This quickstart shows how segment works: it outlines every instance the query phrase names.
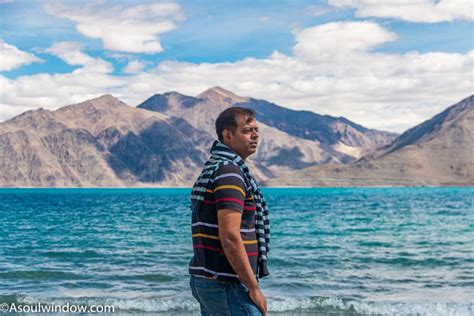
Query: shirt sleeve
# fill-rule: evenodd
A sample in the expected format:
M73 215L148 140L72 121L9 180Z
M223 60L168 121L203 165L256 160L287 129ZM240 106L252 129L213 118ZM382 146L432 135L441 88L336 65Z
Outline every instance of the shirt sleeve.
M221 167L217 170L214 178L213 187L216 209L218 211L224 209L229 209L243 212L244 202L246 195L246 190L245 181L242 172L238 166L232 165L226 165Z

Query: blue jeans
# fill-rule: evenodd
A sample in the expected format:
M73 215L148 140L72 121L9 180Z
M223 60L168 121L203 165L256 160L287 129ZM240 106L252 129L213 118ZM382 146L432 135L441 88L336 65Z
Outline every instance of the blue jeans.
M227 315L236 315L261 316L262 314L257 306L250 299L247 289L241 283L235 283L219 281L191 275L190 284L192 295L196 298L200 305L202 316Z

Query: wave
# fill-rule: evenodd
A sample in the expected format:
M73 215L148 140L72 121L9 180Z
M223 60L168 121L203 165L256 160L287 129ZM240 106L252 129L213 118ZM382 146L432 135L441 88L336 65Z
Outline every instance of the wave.
M282 315L325 315L338 316L373 315L400 315L439 316L444 315L469 316L474 314L474 302L456 303L441 302L437 303L416 303L360 301L336 297L292 297L274 296L268 298L269 314ZM14 304L37 304L35 303L62 305L68 304L85 305L110 305L115 307L115 313L122 314L137 313L196 314L198 310L198 304L191 296L148 297L127 299L106 297L54 298L54 297L45 298L23 295L0 295L0 303Z
M9 280L7 279L14 280L24 279L31 280L43 280L47 281L54 280L75 280L84 278L85 277L74 273L58 271L42 270L21 270L19 271L12 271L4 272L0 273L0 280L2 279Z
M313 297L307 298L285 297L272 297L268 302L269 311L292 314L302 312L312 312L318 315L398 315L440 316L443 315L469 316L474 314L474 302L458 303L413 303L391 302L380 302L360 301L335 297Z

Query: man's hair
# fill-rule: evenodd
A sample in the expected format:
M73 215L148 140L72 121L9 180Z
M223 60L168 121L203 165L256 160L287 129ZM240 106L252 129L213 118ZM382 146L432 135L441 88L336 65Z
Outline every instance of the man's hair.
M225 129L229 129L233 134L238 126L237 117L241 116L246 118L245 124L255 119L256 113L253 109L240 107L230 107L223 111L218 117L215 123L216 131L219 141L223 142L223 138L222 133Z

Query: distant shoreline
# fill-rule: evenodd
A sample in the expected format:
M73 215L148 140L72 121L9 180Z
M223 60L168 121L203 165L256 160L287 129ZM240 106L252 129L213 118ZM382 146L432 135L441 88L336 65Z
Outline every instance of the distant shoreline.
M349 186L261 186L261 188L268 189L315 189L348 188L448 188L446 187L453 188L459 187L462 188L470 187L474 188L474 184L455 184L451 185L369 185L363 186L359 185ZM8 186L4 187L0 186L0 189L187 189L191 190L193 187L185 186L169 186L135 187L40 187L18 186Z

